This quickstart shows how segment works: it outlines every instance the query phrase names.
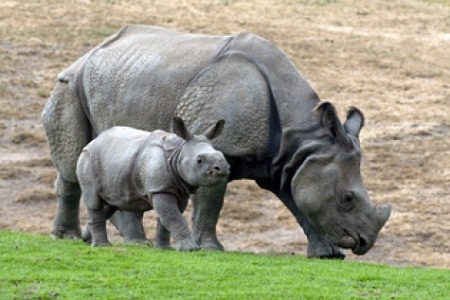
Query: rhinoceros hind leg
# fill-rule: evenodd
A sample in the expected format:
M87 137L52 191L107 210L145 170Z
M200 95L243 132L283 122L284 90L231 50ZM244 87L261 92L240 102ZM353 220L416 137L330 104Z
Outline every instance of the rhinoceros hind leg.
M65 180L58 174L57 178L55 182L55 187L57 199L57 213L54 222L54 227L51 236L55 239L60 239L64 238L71 239L77 239L81 237L81 231L79 221L79 211L81 191L79 184L71 182Z
M81 237L83 241L89 244L93 243L92 242L92 235L90 223L88 222L82 232ZM112 206L106 205L104 205L105 217L107 221L117 209L117 208Z
M108 239L106 229L106 222L107 218L106 211L103 207L101 209L95 210L88 209L89 220L89 224L88 224L86 229L90 231L92 241L90 246L97 247L109 246L111 245Z
M123 211L116 211L110 219L111 222L119 231L124 240L125 243L150 243L146 236L142 221L143 217L143 213Z
M226 188L226 182L224 185L220 185L210 188L200 187L192 198L193 208L192 216L193 228L193 237L197 244L203 249L224 251L224 248L217 238L216 231L216 227L221 210L223 205Z

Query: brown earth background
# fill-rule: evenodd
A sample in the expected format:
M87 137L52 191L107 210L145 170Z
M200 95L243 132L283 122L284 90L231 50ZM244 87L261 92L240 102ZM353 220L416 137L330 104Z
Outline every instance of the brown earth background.
M136 23L158 25L183 31L210 34L231 34L243 31L254 32L270 40L288 55L309 81L322 99L333 102L343 118L349 106L358 106L365 113L366 123L361 135L363 152L362 171L366 186L375 203L393 203L393 212L374 248L366 255L359 257L347 252L349 260L377 262L403 266L423 266L450 269L450 1L396 0L392 1L312 0L264 0L254 1L208 0L123 1L115 0L15 1L1 0L0 8L0 228L46 234L50 233L56 206L53 185L56 173L50 161L48 148L40 119L40 113L55 83L56 75L79 57L125 24ZM292 216L274 195L260 189L250 180L230 183L218 228L218 236L228 251L243 251L306 254L306 238ZM155 218L152 211L145 215L148 238L153 239ZM116 231L109 228L114 241L121 241ZM87 218L82 206L82 225Z

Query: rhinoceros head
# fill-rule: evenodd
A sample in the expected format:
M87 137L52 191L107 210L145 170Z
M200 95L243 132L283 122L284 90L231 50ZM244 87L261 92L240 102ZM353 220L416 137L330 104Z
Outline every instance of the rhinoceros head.
M221 134L225 121L221 119L209 128L201 135L194 135L189 132L182 119L178 117L174 117L173 122L173 132L186 141L179 154L177 161L179 175L185 182L193 186L212 186L226 181L230 172L230 167L223 154L219 151L213 148L210 141Z
M319 129L315 131L316 138L306 141L295 154L292 159L291 164L298 165L290 183L290 188L296 204L318 230L324 234L331 242L340 247L350 249L356 254L360 255L364 254L373 246L379 232L389 218L391 209L390 205L376 206L371 200L361 178L360 169L361 154L359 140L359 133L364 123L364 117L360 110L353 108L349 110L346 122L342 125L333 106L326 102L319 106L315 112L320 124Z

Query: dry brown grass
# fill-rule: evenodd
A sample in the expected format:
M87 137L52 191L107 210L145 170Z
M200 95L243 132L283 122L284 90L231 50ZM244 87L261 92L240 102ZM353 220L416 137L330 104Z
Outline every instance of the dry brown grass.
M450 190L450 112L448 106L450 99L450 6L449 0L396 0L392 1L318 0L301 1L287 0L234 1L208 0L192 1L108 0L40 1L10 0L0 2L0 202L6 206L20 206L21 214L14 214L14 208L0 216L0 227L43 232L50 232L55 203L47 201L31 201L35 187L43 189L44 199L54 178L40 124L40 113L57 74L89 49L126 23L152 24L189 32L213 34L230 34L242 31L251 31L266 37L287 53L324 100L329 100L336 104L342 117L351 104L362 109L366 117L366 124L361 134L364 155L362 170L369 192L376 203L392 202L394 210L374 249L364 256L355 259L406 265L419 265L450 268ZM306 245L305 237L283 205L271 194L260 190L252 182L235 182L230 186L218 228L219 236L227 248L233 250L293 252L305 253ZM27 219L26 208L41 212ZM26 203L12 201L23 193ZM149 217L149 232L155 220Z
M39 183L50 188L53 188L55 180L56 180L56 170L52 168L53 169L43 169L39 171L37 175L37 179Z
M30 144L32 145L46 142L47 141L44 133L42 130L30 129L22 129L18 131L17 131L12 134L10 138L12 143L17 144Z
M27 189L19 193L14 199L15 202L22 203L30 202L43 201L49 201L54 200L54 193L53 189L41 187L36 187L38 188Z
M31 174L31 171L24 168L17 167L13 165L1 165L0 170L0 179L3 180L9 180L18 179L22 178Z

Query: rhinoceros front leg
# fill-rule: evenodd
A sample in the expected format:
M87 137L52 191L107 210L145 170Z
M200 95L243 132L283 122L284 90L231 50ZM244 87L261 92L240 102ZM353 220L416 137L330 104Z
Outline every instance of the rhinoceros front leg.
M110 219L111 223L118 229L121 235L124 239L124 243L149 243L148 239L147 239L143 225L143 213L136 212L122 211L117 210Z
M170 232L162 223L159 217L157 217L156 234L154 245L156 248L163 249L172 249L170 242ZM187 206L188 201L186 200L178 203L179 210L182 215Z
M182 213L183 209L178 206L177 199L171 194L160 193L153 195L152 200L153 207L155 210L162 226L167 229L174 238L177 245L177 250L182 251L191 251L200 250L200 248L194 241L185 218L183 217Z
M224 250L224 248L217 238L216 231L217 222L223 205L226 188L226 182L222 185L217 185L210 188L200 187L192 198L193 208L192 216L193 228L193 237L196 242L202 249L219 250Z
M154 245L156 248L163 249L172 249L171 245L170 244L170 233L168 229L163 226L159 217L157 219L156 231L156 235Z
M59 173L55 182L55 187L57 199L57 211L54 223L54 227L50 235L55 239L66 238L73 239L81 237L81 230L79 220L79 213L81 190L79 184L76 182L70 182L62 178L62 177Z
M300 211L296 205L292 196L288 193L276 192L276 194L296 218L297 221L304 231L308 239L307 258L319 258L340 259L344 259L345 255L341 249L337 247L327 240L327 238L318 231L311 224L304 214Z

